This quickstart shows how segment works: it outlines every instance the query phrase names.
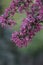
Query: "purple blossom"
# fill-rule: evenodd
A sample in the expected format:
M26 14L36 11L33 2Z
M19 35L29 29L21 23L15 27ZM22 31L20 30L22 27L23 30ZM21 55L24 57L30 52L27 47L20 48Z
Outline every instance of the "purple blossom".
M43 20L43 5L42 0L35 0L34 4L33 2L32 4L32 0L12 0L12 1L9 7L7 9L6 8L4 13L1 17L0 15L0 24L3 26L9 25L12 26L16 24L15 21L10 17L15 16L13 15L17 12L20 12L21 13L24 9L27 15L26 18L24 18L20 27L20 31L16 31L12 33L12 37L11 40L19 47L23 47L28 45L28 41L29 43L36 34L38 32L41 30L41 24L40 24ZM31 4L33 5L29 6L31 2Z
M4 15L0 16L0 25L1 23L2 27L6 25L5 24L4 22L7 20L2 16Z
M36 0L36 4L35 2L31 7L30 10L33 10L30 12L28 12L27 17L23 19L23 21L21 25L20 30L16 36L15 32L11 34L13 35L12 38L13 42L15 42L15 44L19 47L23 47L28 45L28 41L29 43L36 34L38 32L41 30L41 26L40 22L43 21L43 6L41 2L42 1ZM33 31L34 31L34 32L33 33Z
M35 20L33 20L35 22L29 22L32 20L29 21L28 22L29 16L28 19L26 17L23 21L19 32L16 32L12 33L12 41L16 43L15 44L19 47L23 47L28 45L28 41L29 43L32 39L34 35L35 37L35 35L39 30L40 32L41 26L37 21L37 24ZM33 31L34 31L34 32L33 33Z
M1 17L0 15L0 23L2 27L6 27L4 26L8 25L12 26L16 24L16 22L11 19L7 18L2 15Z

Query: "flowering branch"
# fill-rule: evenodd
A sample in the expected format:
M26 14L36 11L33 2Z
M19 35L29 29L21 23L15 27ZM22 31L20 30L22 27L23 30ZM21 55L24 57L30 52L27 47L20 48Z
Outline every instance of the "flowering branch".
M12 33L12 38L11 39L18 47L22 47L27 46L29 41L32 40L33 36L35 36L35 35L39 30L40 32L40 30L42 26L40 23L43 22L43 1L41 0L34 0L34 2L31 1L33 0L12 0L11 4L10 4L9 8L7 8L2 16L0 16L0 23L3 27L3 23L5 26L6 24L9 25L15 25L15 22L11 19L12 15L13 17L15 13L18 12L22 13L23 9L25 11L27 15L26 18L24 18L20 28L20 31L15 31L17 32ZM31 3L31 7L30 5Z

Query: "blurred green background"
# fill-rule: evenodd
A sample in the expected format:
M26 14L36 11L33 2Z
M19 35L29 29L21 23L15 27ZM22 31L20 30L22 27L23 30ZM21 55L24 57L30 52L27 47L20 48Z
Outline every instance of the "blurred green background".
M28 51L34 53L32 52L39 50L37 49L41 50L41 47L43 50L43 30L41 30L41 31L37 33L35 37L34 36L31 42L30 42L28 46L20 49L18 47L19 50L23 52ZM26 17L26 14L25 13L19 14L21 13L16 13L14 17L13 16L14 19L17 23L17 25L13 27L13 32L15 30L19 30L20 28L20 24L21 26L22 19ZM12 0L0 0L2 7L2 14L4 12L5 8L7 8L9 5L11 1Z
M2 38L0 36L0 40L1 39L5 40L7 40L7 42L9 46L10 49L12 49L13 53L14 53L16 49L18 50L16 54L17 56L17 53L22 53L20 54L24 53L22 54L26 53L24 54L29 53L31 55L37 54L38 53L42 51L43 51L43 30L42 30L35 35L37 36L34 36L32 40L27 47L19 48L17 47L13 44L9 42L9 38L11 35L10 36L11 33L10 32L17 30L21 29L20 28L20 24L21 26L22 19L26 17L26 14L25 13L21 14L20 13L16 13L13 18L14 18L14 21L15 19L17 23L16 27L15 25L11 31L8 30L10 29L4 29L4 39L3 39L3 35ZM11 1L12 0L0 0L0 7L1 5L0 10L0 14L3 14L6 7L7 8L8 7ZM2 34L3 30L0 29L0 35L3 34L3 32ZM23 63L22 65L24 65ZM11 45L11 48L10 47ZM18 56L17 57L18 59ZM17 63L17 65L18 65L18 64Z
M36 48L36 47L42 48L43 47L43 30L40 31L39 33L36 34L36 36L33 38L32 42L29 44L28 49L31 45L33 46L31 47L32 49L35 47ZM14 17L14 20L16 20L17 24L16 26L14 26L13 30L19 30L23 18L25 18L26 16L25 13L21 14L20 13L16 13ZM11 0L1 0L2 1L2 6L3 8L2 9L3 13L6 7L7 8L9 5L11 1ZM33 48L32 47L33 47ZM35 49L34 50L35 50Z

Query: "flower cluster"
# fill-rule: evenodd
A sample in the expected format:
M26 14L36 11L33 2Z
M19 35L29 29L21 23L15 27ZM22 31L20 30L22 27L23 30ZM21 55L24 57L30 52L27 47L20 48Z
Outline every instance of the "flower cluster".
M7 9L6 8L4 13L1 17L0 15L0 23L3 27L4 26L7 24L8 25L12 25L10 26L15 25L15 22L12 18L11 20L12 15L13 17L14 15L17 11L20 12L24 9L25 11L26 9L29 5L29 3L32 1L30 0L12 0L12 1L9 7Z
M15 21L11 19L12 16L17 12L18 12L22 13L23 9L25 11L27 16L25 16L27 17L23 19L20 29L20 31L16 31L13 33L12 34L12 38L11 39L18 47L22 47L27 46L28 42L32 40L33 36L39 31L40 31L41 27L41 24L39 24L43 22L43 1L41 0L34 0L34 2L31 1L33 0L12 0L11 4L10 4L9 8L5 9L5 11L3 15L1 16L0 17L0 23L3 27L3 24L5 27L6 23L8 25L15 25ZM31 3L31 7L30 5Z
M36 0L35 3L34 2L30 8L30 10L31 11L27 12L27 16L24 20L23 18L23 21L21 25L20 30L19 32L14 32L12 35L12 41L15 42L18 47L23 47L28 45L28 42L32 40L33 36L35 36L35 35L39 30L40 32L41 27L41 23L40 25L41 21L43 21L43 5L41 1L42 0Z
M31 9L34 16L38 21L43 21L43 2L40 0L36 0L36 2L32 5Z
M21 27L19 32L15 32L12 34L12 38L13 42L15 42L18 47L22 47L27 46L28 42L32 40L33 36L39 31L40 31L41 27L41 25L36 19L35 21L35 17L34 19L32 15L29 15L28 17L23 20ZM31 18L30 19L30 17L31 17Z

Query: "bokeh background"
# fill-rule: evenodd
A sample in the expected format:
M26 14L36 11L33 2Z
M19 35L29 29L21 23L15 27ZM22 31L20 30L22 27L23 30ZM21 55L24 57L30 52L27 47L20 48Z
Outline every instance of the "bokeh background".
M20 28L20 24L21 26L22 19L26 17L25 13L22 14L16 13L13 18L17 21L17 25L15 26L11 29L7 28L2 28L0 25L0 65L43 65L43 30L42 30L35 35L37 36L34 36L34 37L27 47L19 48L10 40L11 36L11 33L16 30L19 30ZM7 8L9 5L11 1L12 0L0 0L0 14L1 16L4 12L5 8Z

